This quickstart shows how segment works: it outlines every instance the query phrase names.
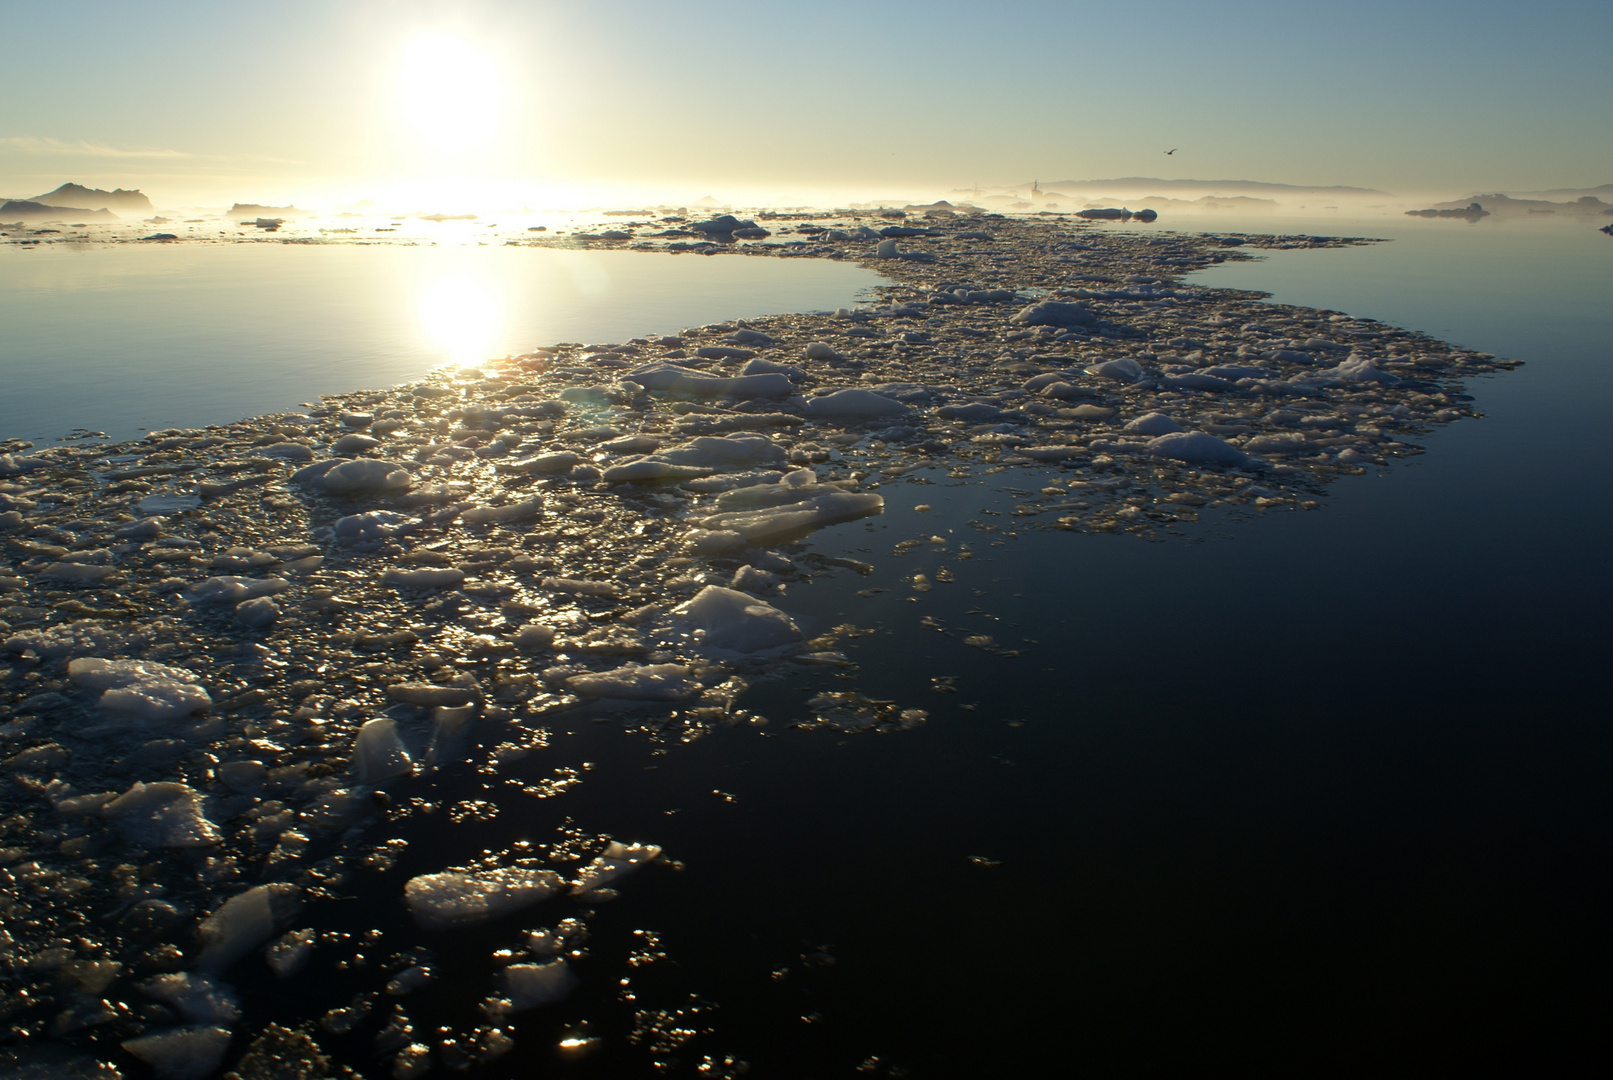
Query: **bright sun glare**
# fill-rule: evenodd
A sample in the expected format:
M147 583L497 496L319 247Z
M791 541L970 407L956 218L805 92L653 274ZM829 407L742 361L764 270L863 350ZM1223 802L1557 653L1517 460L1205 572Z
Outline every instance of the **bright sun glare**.
M421 33L412 38L404 49L399 70L398 101L403 120L428 149L447 152L461 152L488 147L500 130L504 108L504 89L493 57L459 38L441 33Z

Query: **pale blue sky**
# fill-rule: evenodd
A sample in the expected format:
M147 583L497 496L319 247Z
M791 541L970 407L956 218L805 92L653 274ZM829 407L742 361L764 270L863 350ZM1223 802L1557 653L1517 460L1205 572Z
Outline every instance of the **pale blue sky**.
M1369 186L1400 193L1585 186L1613 182L1613 2L1451 3L1361 1L1329 5L1161 0L1120 5L1071 3L782 3L697 0L688 3L363 0L347 3L79 3L69 5L7 4L0 98L0 195L33 195L69 178L100 185L140 185L163 201L353 196L411 177L461 178L472 172L561 191L663 191L668 199L830 191L874 195L1071 178L1150 175ZM489 129L476 145L438 146L400 117L399 61L422 32L453 42L470 61ZM450 96L467 85L463 58L444 83Z

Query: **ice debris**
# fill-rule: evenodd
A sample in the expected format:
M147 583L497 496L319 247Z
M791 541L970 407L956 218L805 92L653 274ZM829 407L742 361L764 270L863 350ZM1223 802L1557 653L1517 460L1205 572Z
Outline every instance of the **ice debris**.
M362 783L376 785L409 774L413 767L410 757L398 736L394 719L382 717L366 721L360 728L355 742L352 769Z
M477 925L536 904L559 891L563 882L554 871L512 867L505 867L481 872L440 872L413 877L405 884L405 903L418 924L425 929L438 930Z
M116 821L136 843L172 848L206 847L217 843L223 838L216 826L204 815L196 791L188 785L176 782L136 782L123 794L105 804L102 810L103 815Z
M560 1001L570 994L581 982L564 959L557 959L542 963L528 963L510 964L496 975L496 999L490 1003L488 1011L497 1014L513 1013Z
M88 689L105 691L98 701L102 708L148 720L165 720L182 718L212 705L212 699L195 675L184 669L150 661L118 660L85 657L71 660L68 665L68 675L73 682Z
M277 922L292 915L300 907L301 891L298 886L286 883L272 883L253 887L228 899L211 915L201 921L198 928L198 939L202 947L197 963L200 970L214 973L222 971L267 941L275 933Z
M774 606L742 592L709 584L690 600L672 609L671 615L691 627L698 644L706 648L744 654L754 654L799 643L804 637L793 620Z
M200 1025L172 1028L122 1041L122 1047L137 1058L151 1066L158 1080L201 1080L212 1075L222 1063L231 1038L229 1030L223 1027Z

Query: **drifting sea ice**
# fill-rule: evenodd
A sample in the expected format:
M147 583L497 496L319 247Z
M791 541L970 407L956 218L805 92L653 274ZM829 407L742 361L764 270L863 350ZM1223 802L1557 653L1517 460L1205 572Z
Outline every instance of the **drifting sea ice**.
M99 701L102 708L149 720L179 719L213 704L208 692L190 671L154 662L92 658L80 658L69 661L68 676L77 685L105 691Z
M526 963L509 965L496 975L496 989L499 998L489 1003L489 1012L508 1014L563 1000L574 990L580 981L562 958L538 964Z
M752 654L798 643L804 638L796 624L782 611L745 593L709 584L690 600L672 609L671 616L692 628L699 643L707 648L745 654Z
M395 720L383 717L369 720L360 727L355 743L351 769L358 777L361 783L377 785L412 772L413 764L397 733Z
M327 494L341 496L402 493L412 486L413 478L407 469L399 463L378 459L362 459L335 459L317 462L297 471L290 478L292 482L308 486Z
M202 920L198 928L198 938L203 946L196 965L204 972L220 972L268 940L274 934L277 922L293 913L300 907L301 891L297 886L285 883L273 883L253 887L230 898L211 915Z
M554 871L507 867L481 872L443 872L416 876L405 884L405 902L417 923L425 929L438 930L477 925L538 903L559 891L562 881Z
M215 1024L233 1024L241 1018L241 1007L234 989L206 974L187 972L156 975L139 986L142 993L177 1010L186 1019L194 1023Z
M123 1041L122 1048L151 1066L159 1080L200 1080L213 1074L221 1065L230 1041L230 1032L226 1028L214 1026L192 1026L175 1028Z
M1165 413L1154 411L1137 417L1124 425L1123 430L1144 436L1157 437L1184 431L1180 425Z
M700 691L700 683L693 678L691 669L685 665L669 664L627 665L610 671L586 673L572 676L564 681L568 689L584 698L611 698L623 700L665 702L686 700Z
M589 895L605 888L612 882L626 876L643 864L659 857L663 848L657 845L637 844L626 845L612 840L603 853L582 870L573 889L573 895L585 898Z
M1247 454L1223 440L1204 432L1177 432L1153 438L1147 445L1148 450L1157 456L1197 464L1212 464L1246 468L1261 468L1264 462Z
M135 843L170 848L206 847L216 844L223 838L218 829L203 813L196 791L186 784L174 782L143 783L138 781L123 794L105 804L102 810L103 815L116 821Z
M311 927L283 934L265 950L265 960L279 978L288 978L302 970L311 958L314 948L315 932Z

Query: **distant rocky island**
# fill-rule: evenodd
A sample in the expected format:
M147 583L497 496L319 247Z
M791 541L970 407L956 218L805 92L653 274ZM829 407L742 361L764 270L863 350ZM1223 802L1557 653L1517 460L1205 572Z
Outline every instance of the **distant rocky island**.
M1405 211L1407 216L1415 216L1429 218L1459 218L1471 221L1476 221L1483 217L1489 216L1489 211L1485 210L1476 200L1461 208L1431 208Z
M0 220L11 222L65 221L80 222L111 222L119 220L118 216L105 209L84 209L75 207L47 204L37 200L6 200L0 207Z
M1464 200L1435 204L1431 211L1414 211L1417 216L1462 216L1472 208L1478 207L1483 213L1506 217L1521 216L1529 214L1596 215L1613 215L1613 206L1594 195L1586 194L1566 203L1539 199L1513 198L1501 193L1470 195Z
M284 219L313 216L315 211L299 209L294 206L272 206L260 204L252 204L234 203L228 212L228 216L235 217L270 218L277 217Z
M87 187L69 181L56 189L41 195L31 197L28 201L58 208L89 210L106 209L122 215L154 213L154 209L150 199L138 189L115 189L111 191Z

